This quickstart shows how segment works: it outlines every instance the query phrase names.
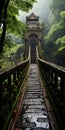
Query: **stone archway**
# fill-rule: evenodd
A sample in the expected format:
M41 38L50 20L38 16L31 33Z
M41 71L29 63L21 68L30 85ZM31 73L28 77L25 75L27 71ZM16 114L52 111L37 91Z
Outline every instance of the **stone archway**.
M37 35L33 35L35 34L31 35L30 34L29 40L30 38L30 42L31 52L31 64L36 64L36 51L37 39Z
M41 43L40 45L43 35L43 26L40 22L39 24L39 16L36 16L36 15L32 13L31 15L26 17L26 25L27 25L25 33L25 45L26 53L28 49L27 49L30 45L31 49L31 63L36 63L36 45L40 44L38 45L41 46Z

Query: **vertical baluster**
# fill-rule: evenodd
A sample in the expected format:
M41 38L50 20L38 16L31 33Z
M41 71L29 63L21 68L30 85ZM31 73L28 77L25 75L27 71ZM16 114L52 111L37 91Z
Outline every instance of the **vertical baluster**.
M22 73L22 68L20 71L21 80L21 82L23 78Z
M12 74L8 75L8 90L9 94L11 97L11 75ZM11 98L9 96L8 104L9 102L9 110L11 110Z
M65 83L64 85L65 81L62 77L61 79L60 86L61 90L61 94L64 90L64 89Z
M64 88L65 84L65 80L62 78L61 77L60 88L60 98L62 102L64 102L65 96Z
M17 77L19 80L19 70L17 70Z
M46 86L51 87L52 79L52 75L53 75L51 70L49 70L48 75L48 85Z
M16 79L16 70L13 74L13 83L15 83Z
M22 79L24 79L26 68L23 68L22 75Z
M0 79L0 101L1 99L3 88L2 81Z
M8 87L12 86L11 85L11 73L8 77Z
M54 75L53 88L53 94L55 99L56 99L58 90L58 77L56 73Z
M58 77L56 73L55 74L55 79L54 77L55 85L58 89Z
M53 71L51 71L51 77L50 75L51 81L51 85L53 82Z

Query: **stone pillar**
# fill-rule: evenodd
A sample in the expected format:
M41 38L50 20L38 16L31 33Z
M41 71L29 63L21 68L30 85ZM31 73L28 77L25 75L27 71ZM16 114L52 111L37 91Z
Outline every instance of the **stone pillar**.
M38 47L39 57L42 58L42 48L41 43L41 39L38 39Z
M28 52L29 46L29 40L27 39L25 39L25 52L24 56L25 54L25 60L28 56Z

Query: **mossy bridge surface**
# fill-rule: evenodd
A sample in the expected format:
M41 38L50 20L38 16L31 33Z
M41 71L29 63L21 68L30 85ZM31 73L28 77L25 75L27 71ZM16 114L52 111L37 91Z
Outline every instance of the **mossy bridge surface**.
M23 62L18 64L19 65L14 66L10 69L0 73L0 106L1 104L0 111L0 129L3 130L65 130L65 70L62 68L56 65L40 59L38 54L38 50L35 46L36 49L34 49L34 53L33 54L33 50L29 48L29 55L27 59Z

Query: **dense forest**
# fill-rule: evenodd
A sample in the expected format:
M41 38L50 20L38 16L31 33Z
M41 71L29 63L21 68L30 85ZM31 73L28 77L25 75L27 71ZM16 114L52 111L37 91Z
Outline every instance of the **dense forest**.
M30 8L31 9L33 5L33 2L34 4L35 0L27 0L29 1L25 0L1 0L0 3L0 72L3 69L10 67L16 63L22 60L23 60L24 46L24 39L25 25L24 23L18 20L19 10L24 10L22 11L28 12Z
M61 66L64 66L65 68L65 0L57 0L59 1L55 0L52 0L51 4L50 5L50 10L49 21L48 26L49 24L49 31L45 34L43 43L44 55L44 59L52 62L57 64Z
M24 35L25 29L26 27L24 23L18 20L17 16L19 15L19 9L25 11L27 11L32 8L33 4L36 1L34 0L0 0L0 72L6 70L4 69L9 69L11 66L16 64L16 65L21 61L22 61L24 57L23 58L24 46ZM2 80L0 76L0 121L1 121L0 125L0 129L3 130L7 129L8 122L11 117L11 113L13 109L13 108L15 105L16 100L19 99L16 97L18 97L20 93L19 93L22 82L21 82L21 85L20 83L20 78L19 81L17 76L16 81L16 83L12 83L12 86L10 83L8 86L8 79L4 79L6 80L3 82L2 82L3 77L2 76ZM24 75L22 72L19 74L23 75L22 78L23 77L25 76ZM13 80L13 75L9 78ZM24 68L23 71L25 68L24 66ZM22 79L21 80L22 81Z
M16 64L16 68L17 66L17 65L20 61L24 60L24 42L25 44L24 37L26 27L25 23L21 22L18 18L19 14L19 10L23 10L23 11L27 12L33 7L33 3L37 1L35 0L0 0L0 72L11 67L11 66ZM50 9L45 20L45 22L43 18L44 27L45 25L43 32L43 39L42 44L43 50L40 51L41 54L43 54L43 59L57 64L61 66L65 67L65 0L47 0L52 2L50 4ZM8 124L8 120L11 118L11 108L13 112L12 106L15 106L15 100L17 100L19 94L18 94L21 84L20 84L20 80L21 80L22 82L24 75L25 72L21 66L23 73L21 71L22 80L21 77L17 75L20 74L16 72L17 76L15 76L15 74L14 72L14 76L8 75L9 76L7 80L6 78L5 80L2 75L3 80L4 79L4 83L2 79L2 83L0 80L0 86L1 84L0 90L1 94L0 103L0 118L1 122L0 127L1 130L5 130ZM62 97L63 92L59 91L59 97L61 94L61 102L63 103L62 101L63 95ZM61 104L61 105L63 108L63 116L65 113L64 104ZM58 101L57 93L55 93L56 98L59 103L60 101L59 99ZM8 73L10 74L12 72L6 71L7 72L5 76L5 78ZM60 117L63 122L64 117L60 116ZM62 90L64 86L63 82L59 82L62 83ZM16 82L14 84L13 80L14 78L14 81L16 77ZM10 85L8 81L13 82L11 86L11 83ZM15 117L16 112L15 110L13 114ZM51 88L53 92L54 94L54 90ZM61 106L59 111L61 112ZM48 85L51 85L49 83L48 81ZM61 89L59 89L58 87L57 91ZM42 15L45 15L43 12ZM65 96L65 92L64 90L64 94ZM64 81L64 78L63 80L60 81ZM21 78L19 80L18 78ZM52 87L56 87L54 86L52 86ZM65 98L64 101L65 103ZM7 114L9 114L10 112L10 115ZM8 119L5 118L7 117ZM42 52L44 53L41 53Z
M2 0L1 2L0 0L0 68L2 69L6 67L6 66L9 67L14 64L20 61L23 60L24 46L24 35L26 26L24 22L19 21L18 17L19 13L19 9L28 12L30 8L31 9L35 0L25 1L27 0L19 0L15 1L11 0L12 1L8 0L6 1ZM59 1L55 0L50 0L50 10L48 11L47 12L47 17L44 19L43 20L45 26L44 33L43 43L44 55L44 59L65 67L64 58L65 60L65 23L64 25L65 19L65 1L63 0L62 1L60 0ZM46 14L43 13L43 14L45 18ZM44 8L43 10L40 12L43 12ZM46 22L47 26L45 24ZM19 51L20 50L22 51ZM18 58L18 61L17 60Z

